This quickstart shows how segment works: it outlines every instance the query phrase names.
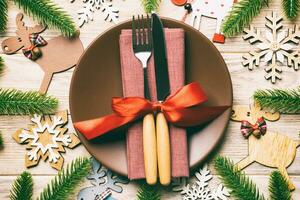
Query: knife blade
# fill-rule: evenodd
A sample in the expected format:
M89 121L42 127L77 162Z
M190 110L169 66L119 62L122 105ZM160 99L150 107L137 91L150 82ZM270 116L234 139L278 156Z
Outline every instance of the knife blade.
M159 17L154 13L152 15L152 31L153 49L155 69L156 83L157 98L160 103L168 96L170 92L170 88L168 68L166 52L166 48L165 41L163 25ZM156 118L156 126L157 148L157 158L159 178L162 185L169 185L171 180L171 164L170 141L168 124L162 112L158 112Z
M154 59L155 69L156 81L156 85L157 95L158 101L163 101L170 93L170 86L169 79L168 66L166 52L165 38L164 35L163 25L160 19L157 14L153 13L152 16L152 27L153 43Z

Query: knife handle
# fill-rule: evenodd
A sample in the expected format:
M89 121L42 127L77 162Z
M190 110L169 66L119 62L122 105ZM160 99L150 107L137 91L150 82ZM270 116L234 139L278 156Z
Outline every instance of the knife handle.
M145 171L146 181L149 185L153 185L156 184L157 180L157 154L156 150L157 150L156 142L155 123L153 114L151 113L152 114L147 114L143 119L143 143L144 157Z
M163 113L159 112L156 117L156 124L157 144L158 165L158 170L159 174L160 182L163 185L169 185L171 180L171 160L170 155L171 157L170 150L170 141L168 125Z

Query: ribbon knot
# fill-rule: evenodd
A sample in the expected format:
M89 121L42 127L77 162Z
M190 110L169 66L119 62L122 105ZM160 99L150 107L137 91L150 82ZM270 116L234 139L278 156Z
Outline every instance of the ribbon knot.
M42 54L41 50L37 47L39 47L47 45L46 39L45 41L44 38L38 34L33 33L29 35L29 39L31 43L30 47L22 49L24 55L28 58L32 60L35 60L39 58Z
M140 118L149 113L152 113L159 110L163 113L167 121L177 126L186 127L199 125L211 120L226 110L230 106L203 106L202 104L208 100L204 92L198 83L191 83L179 89L175 94L170 96L163 102L152 102L141 97L125 97L127 98L116 97L112 98L112 109L114 113L103 117L74 123L74 126L89 140L102 135L110 131Z
M251 124L249 121L245 120L244 119L241 123L241 132L244 137L247 138L252 134L256 137L259 138L260 136L265 134L267 129L267 126L265 121L262 117L258 119L255 124Z

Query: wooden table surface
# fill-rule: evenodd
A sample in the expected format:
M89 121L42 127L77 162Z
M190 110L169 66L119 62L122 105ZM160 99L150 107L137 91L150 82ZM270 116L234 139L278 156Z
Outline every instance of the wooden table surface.
M227 39L225 44L216 44L226 62L231 75L233 85L234 97L234 104L249 104L251 96L256 89L273 88L293 88L300 85L300 74L285 66L283 66L282 80L274 85L264 79L264 68L260 68L250 71L242 66L242 55L255 47L242 39L241 35L233 38ZM8 199L11 186L14 179L22 172L26 169L24 164L25 146L17 144L12 138L12 134L19 128L25 128L29 122L29 116L0 116L0 125L4 141L5 148L0 151L0 200ZM5 69L0 78L0 82L1 88L15 88L23 90L38 90L43 74L38 65L32 62L21 54L9 55L5 55L0 52L1 56L5 59ZM247 140L243 139L239 131L240 124L236 122L230 122L225 138L215 153L230 157L236 162L245 157L248 149ZM65 72L55 75L47 93L59 98L59 110L69 109L69 86L74 68ZM81 33L80 37L83 43L85 48L100 34L115 24L104 21L101 11L96 11L94 15L94 21L91 21L80 29ZM34 195L37 196L51 179L57 174L56 170L52 169L48 163L41 162L38 166L26 170L32 173L34 181ZM294 139L298 139L298 133L300 125L300 115L282 115L280 121L269 123L269 127L273 130L283 133ZM268 196L267 187L269 174L273 169L268 168L255 163L245 169L246 174L250 176L262 191ZM128 20L134 14L138 14L143 12L141 5L139 0L113 0L114 5L120 9L120 21ZM292 165L288 168L288 172L297 189L293 193L293 199L300 199L300 148L298 148L296 157ZM262 33L264 30L265 16L273 11L282 14L281 4L281 0L272 0L266 8L262 9L261 13L256 17L252 23L255 27L262 28ZM15 35L16 26L15 23L15 16L20 11L10 0L9 7L7 32L0 34L0 43L7 37ZM158 14L176 19L180 19L184 11L183 7L176 7L168 0L163 0ZM70 13L77 23L77 11L82 7L82 0L76 0L73 4L68 0L55 0L58 4ZM135 199L137 187L134 183L125 186L122 194L113 193L113 197L124 200ZM211 38L214 32L216 23L215 19L203 18L200 29L207 37ZM81 156L90 156L81 144L79 147L68 151L64 155L66 164L80 155ZM163 199L180 199L179 194L165 191L163 191ZM70 199L75 199L79 189L91 185L86 179L77 189L73 195L70 195ZM58 31L48 30L42 35L47 39L51 38L59 34ZM214 175L211 185L213 188L219 181L211 164L209 167ZM291 27L293 24L284 19L284 28ZM27 16L26 19L29 24L34 24ZM69 124L70 131L74 131L73 127ZM296 50L300 50L299 45ZM300 20L296 21L299 25Z

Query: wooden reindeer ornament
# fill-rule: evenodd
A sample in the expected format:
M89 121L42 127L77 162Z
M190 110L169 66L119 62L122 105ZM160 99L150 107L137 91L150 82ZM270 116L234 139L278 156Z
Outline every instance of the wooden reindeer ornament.
M213 37L213 42L220 43L224 43L225 41L225 37L221 32L221 24L223 20L232 6L236 1L237 0L219 0L215 1L203 0L196 0L192 5L192 10L189 24L197 29L199 29L200 28L201 18L203 16L216 19L217 20L216 29L215 33Z
M279 170L288 182L290 191L296 189L289 177L286 169L293 161L296 155L296 150L299 145L300 147L300 141L293 140L287 136L277 133L268 130L262 135L258 136L254 134L249 135L248 140L248 151L249 155L236 164L240 170L246 167L254 162L257 162L263 165L270 167L278 168ZM280 117L280 113L272 113L265 111L263 111L259 105L256 104L250 107L243 105L233 106L233 112L231 118L234 121L242 122L248 121L251 125L256 125L258 119L263 118L269 121L277 121Z
M2 49L5 54L13 54L21 49L26 57L34 61L40 65L45 74L43 78L42 83L39 90L40 93L46 93L51 80L54 73L62 72L67 70L75 66L79 58L83 52L83 46L78 36L73 38L67 38L60 36L53 38L46 42L39 34L47 28L41 25L37 25L33 27L28 27L24 25L23 18L23 14L19 13L16 18L17 31L16 32L17 36L8 38L2 42Z

